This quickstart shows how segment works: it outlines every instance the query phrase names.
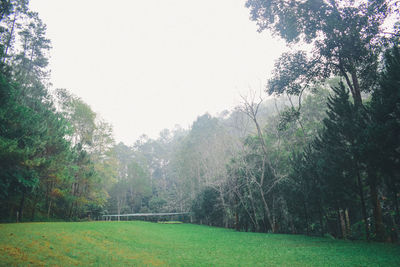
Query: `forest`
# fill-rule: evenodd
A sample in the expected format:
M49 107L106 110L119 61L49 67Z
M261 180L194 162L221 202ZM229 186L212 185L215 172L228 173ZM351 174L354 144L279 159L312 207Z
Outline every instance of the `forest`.
M343 239L399 243L400 231L400 46L399 1L388 0L342 1L326 0L246 0L245 5L256 25L255 31L268 31L285 41L291 50L281 55L275 63L274 71L262 89L242 96L242 104L213 116L207 113L199 116L187 130L179 126L161 131L158 138L150 138L143 134L132 146L114 140L112 126L79 97L64 89L54 89L50 83L49 56L51 42L46 36L46 26L37 13L29 10L29 0L0 0L0 222L103 220L105 214L168 212L190 212L190 222L254 232L317 235Z

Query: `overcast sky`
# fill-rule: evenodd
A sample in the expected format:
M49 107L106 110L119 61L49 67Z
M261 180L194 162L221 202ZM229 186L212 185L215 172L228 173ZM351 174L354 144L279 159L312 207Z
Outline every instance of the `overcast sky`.
M231 109L240 102L240 95L251 88L258 89L264 86L275 61L284 49L283 43L271 38L267 33L258 33L256 25L249 18L249 11L244 6L246 0L151 0L72 0L66 1L44 0L31 0L31 9L38 12L48 29L47 34L52 43L51 60L52 82L54 88L65 88L80 97L107 121L113 125L116 140L131 144L142 134L155 138L163 128L172 129L177 123L186 129L198 116L207 112L214 115L226 109Z

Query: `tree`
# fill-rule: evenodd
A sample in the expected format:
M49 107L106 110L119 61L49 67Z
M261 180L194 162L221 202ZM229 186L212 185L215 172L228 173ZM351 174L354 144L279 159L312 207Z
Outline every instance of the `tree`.
M70 144L64 137L69 132L66 122L59 113L55 112L52 102L45 102L40 98L29 98L29 107L25 102L20 100L21 96L23 90L19 84L12 82L1 73L1 90L2 100L0 106L0 118L1 124L0 137L2 162L1 167L2 182L0 187L3 195L9 203L10 213L14 213L12 210L14 206L18 206L19 219L22 218L26 200L30 199L32 203L32 210L31 217L34 217L36 205L38 201L37 195L46 184L50 185L54 188L57 183L57 177L62 176L66 168L66 163L71 155ZM19 198L19 204L14 203ZM46 182L51 178L51 183ZM46 198L49 194L45 194Z
M266 143L264 134L259 124L257 117L258 112L263 99L261 98L256 103L254 94L251 99L252 100L243 99L242 109L245 114L253 121L257 131L257 143L261 148L261 159L260 174L259 178L254 179L253 181L258 187L265 211L266 217L268 221L271 231L274 232L276 231L276 225L275 219L268 204L267 198L267 194L277 185L282 178L277 172L275 166L273 166L268 149Z
M223 214L223 209L220 197L220 193L216 190L209 187L205 187L196 197L194 201L191 209L194 214L196 220L203 224L217 226L222 226L224 217Z
M394 7L390 5L390 1L338 1L308 0L304 1L288 0L247 0L246 5L251 11L251 19L257 22L259 31L270 30L274 34L284 39L287 43L292 45L304 42L312 46L310 55L303 51L290 52L283 54L276 64L273 77L268 83L268 92L282 94L285 90L291 94L301 94L306 87L313 83L319 82L333 75L339 75L344 78L351 92L356 105L362 105L361 91L369 91L376 85L377 79L378 58L382 50L381 43L383 36L382 26L385 20L391 13Z
M51 47L51 42L46 36L46 26L40 18L38 13L28 11L21 27L22 27L18 32L19 37L18 40L21 44L21 49L16 50L12 56L12 71L13 69L15 79L22 85L23 85L25 90L24 95L31 96L42 96L47 95L46 83L49 75L47 68L48 64L48 52Z
M87 104L80 98L71 94L65 89L57 89L56 92L56 96L58 100L58 105L60 110L64 116L71 124L73 128L73 132L70 138L73 145L81 145L83 149L88 149L92 146L95 130L96 132L96 113L92 111L91 107ZM97 136L100 138L102 136Z
M21 28L21 22L27 17L28 11L28 0L13 0L11 1L1 1L1 16L0 23L1 27L0 40L1 40L0 45L2 48L2 62L3 64L8 60L6 59L12 58L14 45L17 40L17 33Z
M1 162L0 166L1 180L0 186L2 201L11 201L14 197L18 198L21 196L19 207L19 216L23 212L23 208L26 195L38 185L39 179L38 174L34 167L41 163L41 159L34 158L41 146L41 142L40 137L43 135L44 131L40 122L41 116L24 105L19 104L16 100L16 93L19 88L15 84L13 85L1 72L0 81L0 93L1 97L0 110L0 130Z
M387 201L386 207L389 207L389 213L392 218L392 228L397 229L395 235L399 235L398 225L400 224L399 192L400 180L399 164L400 152L400 96L399 92L400 76L400 54L398 44L396 44L386 52L384 60L385 65L384 70L379 80L379 90L373 91L371 102L368 109L369 114L367 127L363 129L364 144L361 148L361 152L365 155L365 161L369 168L371 174L370 180L370 184L376 187L383 182L386 184L386 189L383 194L388 195L391 202ZM376 188L372 192L375 203L374 210L375 216L382 216L381 206L379 202L380 198ZM382 219L376 227L379 235L377 237L382 241L384 236L383 222Z

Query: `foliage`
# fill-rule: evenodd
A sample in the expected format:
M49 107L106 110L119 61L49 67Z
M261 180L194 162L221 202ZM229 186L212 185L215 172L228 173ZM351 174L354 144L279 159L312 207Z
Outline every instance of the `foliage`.
M194 214L195 220L208 225L223 226L223 208L221 202L219 198L219 192L212 188L204 188L197 196L193 204L191 209Z
M383 34L383 24L395 8L390 1L326 1L318 0L296 1L275 0L271 1L261 0L247 0L246 5L250 10L252 20L256 21L260 31L267 30L280 37L290 44L307 43L312 47L310 55L303 51L296 51L283 54L276 64L273 78L269 81L268 92L280 94L285 91L291 94L299 94L311 83L321 82L332 75L339 75L344 78L353 96L355 103L361 104L361 91L370 91L376 85L377 79L378 58L382 50Z

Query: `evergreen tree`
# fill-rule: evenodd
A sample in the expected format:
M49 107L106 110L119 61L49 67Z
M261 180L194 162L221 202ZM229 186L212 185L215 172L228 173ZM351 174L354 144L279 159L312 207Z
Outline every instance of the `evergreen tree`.
M387 51L385 57L385 68L379 82L380 86L373 94L369 109L369 125L363 130L365 140L362 147L362 151L365 155L366 159L366 163L369 167L371 173L374 173L370 182L377 185L383 182L386 186L385 194L389 195L385 205L388 212L394 218L388 220L387 224L392 225L391 229L395 229L397 233L391 233L395 236L399 235L398 226L400 223L399 207L400 169L400 52L398 46L396 45ZM381 213L380 205L375 208L374 213ZM384 229L382 225L380 230L383 236ZM377 196L378 200L381 197Z

